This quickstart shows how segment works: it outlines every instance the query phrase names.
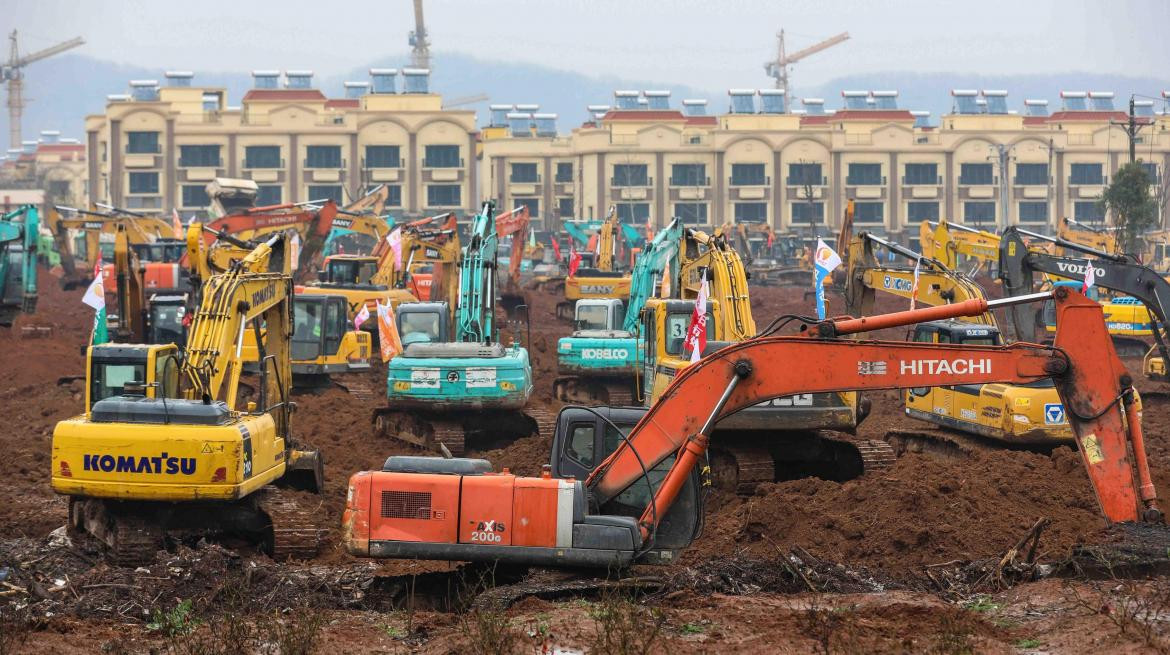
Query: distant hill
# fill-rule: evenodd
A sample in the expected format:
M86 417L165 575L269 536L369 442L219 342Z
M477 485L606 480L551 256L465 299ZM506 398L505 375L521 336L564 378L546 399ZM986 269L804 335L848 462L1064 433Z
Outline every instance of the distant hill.
M655 81L628 80L614 76L596 77L530 64L486 60L462 54L436 55L432 88L448 99L487 93L493 103L538 103L543 111L559 113L559 129L567 131L587 118L586 104L611 104L613 89L671 89L673 105L680 106L682 98L709 98L713 113L727 110L726 89L697 89ZM1058 108L1060 89L1116 91L1116 105L1121 108L1131 92L1155 96L1170 88L1170 78L1159 79L1078 73L1054 75L1022 74L1003 76L985 76L972 74L891 72L875 74L841 76L821 85L797 88L799 97L824 97L829 108L839 107L841 89L899 89L899 107L931 110L935 118L951 110L950 88L1007 89L1011 108L1022 109L1024 98L1049 98L1052 108ZM127 92L129 79L161 79L163 71L156 68L129 66L74 54L67 54L36 63L27 70L25 94L31 100L24 117L24 138L33 139L42 129L60 129L64 136L83 138L84 115L102 111L107 94ZM407 55L382 57L342 75L318 77L318 85L327 95L340 97L345 80L367 80L369 67L399 67L408 60ZM214 72L196 70L196 84L227 87L230 104L236 104L251 85L250 71ZM478 110L481 123L486 117L486 102L467 106ZM7 113L0 110L1 135L6 133Z

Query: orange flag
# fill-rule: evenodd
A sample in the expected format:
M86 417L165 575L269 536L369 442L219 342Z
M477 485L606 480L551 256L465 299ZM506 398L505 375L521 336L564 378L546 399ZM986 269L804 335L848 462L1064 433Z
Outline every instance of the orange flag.
M404 349L400 338L391 304L384 305L376 299L376 309L379 333L381 356L383 362L387 362L394 357L402 353Z

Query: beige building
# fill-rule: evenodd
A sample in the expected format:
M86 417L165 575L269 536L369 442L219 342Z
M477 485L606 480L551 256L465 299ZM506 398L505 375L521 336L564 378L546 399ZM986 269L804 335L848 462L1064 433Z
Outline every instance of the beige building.
M45 204L59 204L72 206L85 201L87 166L85 146L78 139L62 138L58 130L44 130L37 140L24 141L21 148L10 149L4 156L0 156L0 187L18 189L34 189L43 191Z
M195 86L191 72L167 72L165 87L150 79L130 82L131 94L109 96L104 114L87 116L86 128L89 153L88 192L91 199L139 211L168 213L175 207L186 217L204 210L209 202L204 187L215 177L250 178L260 186L260 204L294 203L329 198L345 204L376 183L389 185L389 211L397 215L429 214L449 210L471 211L475 206L477 133L474 111L442 109L441 97L429 91L429 70L408 69L371 69L369 81L345 83L345 98L330 98L314 87L312 71L253 71L254 87L244 95L238 107L228 106L225 89Z
M840 110L828 112L822 99L805 99L800 110L787 107L782 90L729 90L729 113L708 116L704 100L684 100L681 109L671 108L667 91L617 91L614 106L589 106L591 120L563 135L549 129L548 117L519 106L492 105L491 126L484 131L481 198L497 197L507 205L527 204L552 227L549 217L601 217L612 204L624 220L659 224L675 215L691 223L766 222L778 229L806 231L813 225L837 227L848 199L856 202L856 225L895 234L916 230L919 221L938 218L991 228L1014 224L1050 229L1063 216L1089 221L1103 219L1097 202L1112 173L1128 159L1128 140L1120 124L1127 119L1108 93L1064 93L1060 110L1049 114L1046 101L1028 101L1022 114L1009 110L1006 91L953 91L954 109L934 125L926 113L899 109L894 91L845 91ZM1164 190L1170 158L1170 116L1148 101L1137 103L1142 127L1137 153Z

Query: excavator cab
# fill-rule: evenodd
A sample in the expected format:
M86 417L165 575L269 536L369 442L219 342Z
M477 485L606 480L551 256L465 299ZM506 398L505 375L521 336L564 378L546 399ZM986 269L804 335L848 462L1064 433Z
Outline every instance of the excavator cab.
M188 299L186 295L165 295L153 294L149 300L147 313L147 342L153 344L165 344L169 343L180 344L186 343L188 315L187 306Z
M348 255L341 254L329 257L325 263L323 270L319 272L320 283L353 286L373 286L371 280L378 268L378 258L370 256Z
M645 408L622 408L565 406L558 416L552 450L551 470L553 478L585 480L606 457L615 451L646 412ZM673 558L673 552L687 547L698 535L701 524L701 481L699 469L694 469L674 505L666 512L654 538L654 551L650 557L664 563ZM638 518L650 503L652 496L675 461L675 456L669 456L622 492L598 508L590 508L590 514Z
M695 308L695 302L691 300L665 299L649 299L642 312L642 329L646 345L642 376L644 401L649 404L669 385L678 371L689 363L690 351L684 352L685 335ZM713 341L721 336L716 333L715 314L719 311L717 301L708 301L706 328L708 341Z
M87 367L86 412L90 413L99 402L117 397L172 398L178 398L179 353L176 344L109 344L92 345L87 351Z
M416 302L399 305L396 315L399 333L404 347L417 343L447 343L450 339L448 331L450 311L446 302Z
M610 299L583 299L576 302L575 311L574 330L579 331L590 331L594 330L607 331L621 329L624 321L624 302L619 299L612 298Z
M294 362L306 360L312 361L337 352L348 327L345 298L340 296L302 295L296 298L293 304L294 312L294 329L291 342L290 359Z

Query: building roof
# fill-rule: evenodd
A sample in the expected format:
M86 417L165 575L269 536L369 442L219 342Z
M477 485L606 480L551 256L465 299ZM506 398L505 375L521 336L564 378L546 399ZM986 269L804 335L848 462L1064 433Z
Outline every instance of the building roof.
M1046 117L1042 117L1047 122L1089 121L1098 122L1128 122L1129 116L1125 111L1113 110L1115 111L1057 111ZM1136 117L1136 123L1149 124L1153 122L1151 117Z
M908 121L912 122L916 120L909 110L844 110L839 110L830 117L834 120L847 120L870 121L878 120L889 121Z
M829 121L835 115L831 114L819 114L813 115L807 114L801 116L800 123L802 125L827 125Z
M327 101L326 97L319 90L311 89L251 89L243 96L243 102L255 101L268 102L293 101Z
M85 145L80 143L74 144L59 144L39 144L37 148L38 152L66 152L85 151Z
M349 108L356 109L360 108L360 100L355 98L353 99L327 99L324 106L328 109L343 108Z
M603 120L610 121L618 121L623 120L644 122L657 121L676 121L683 122L688 119L679 110L610 110L604 115Z
M718 125L718 120L716 116L685 116L687 126L688 125L701 125L714 126Z

